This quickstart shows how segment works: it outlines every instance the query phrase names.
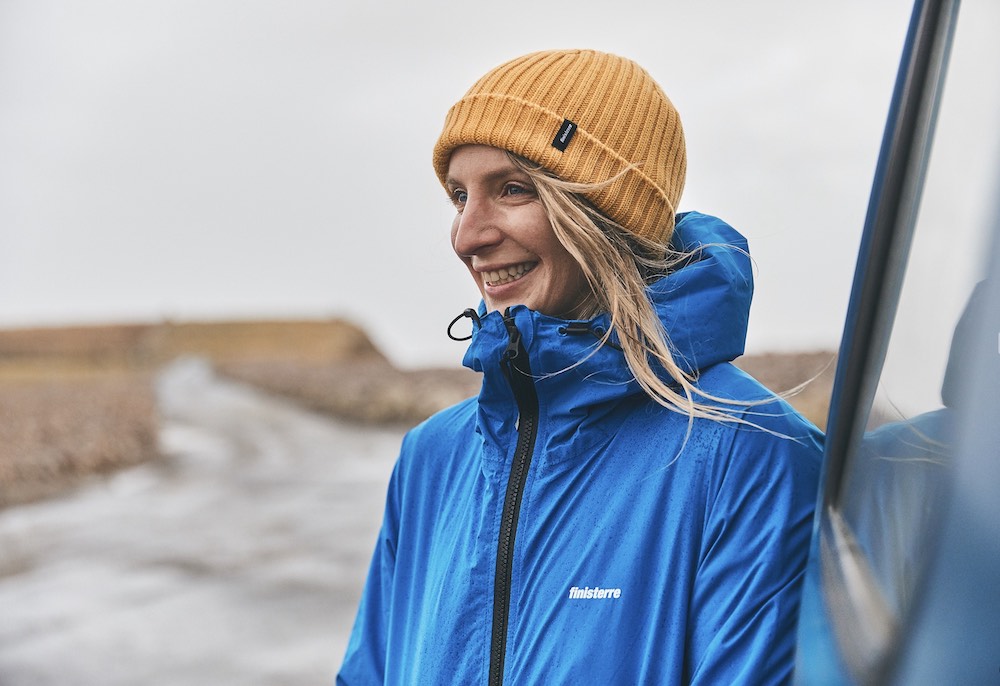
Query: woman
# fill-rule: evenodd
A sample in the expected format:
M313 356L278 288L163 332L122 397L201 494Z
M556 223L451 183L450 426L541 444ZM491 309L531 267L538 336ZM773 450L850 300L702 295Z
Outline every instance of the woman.
M819 433L788 406L728 362L742 354L752 286L746 241L722 221L696 213L675 214L687 166L677 111L649 75L632 61L592 50L537 52L501 65L480 79L450 111L434 151L434 168L456 209L451 243L483 295L478 311L467 310L474 330L464 364L484 374L480 395L438 414L408 433L389 487L384 521L338 683L509 684L760 684L786 681L791 672L800 581L807 553L819 468Z

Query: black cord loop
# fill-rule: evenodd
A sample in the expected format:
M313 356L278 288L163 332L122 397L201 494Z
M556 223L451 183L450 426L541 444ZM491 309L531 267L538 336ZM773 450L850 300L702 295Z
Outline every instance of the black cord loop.
M480 327L481 323L480 318L476 310L467 307L463 312L452 320L448 326L447 330L447 334L450 339L456 341L466 341L471 339L473 334L470 332L469 336L461 337L457 337L452 334L452 329L457 322L466 317L472 319L474 323L474 328Z

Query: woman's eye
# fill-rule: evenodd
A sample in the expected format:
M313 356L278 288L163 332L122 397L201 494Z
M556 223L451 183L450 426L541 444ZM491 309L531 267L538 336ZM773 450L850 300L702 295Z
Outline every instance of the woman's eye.
M506 186L506 194L515 196L524 195L530 195L534 192L532 188L519 184L511 183Z
M450 194L450 200L456 207L464 205L467 201L468 195L466 191L459 189L454 189Z

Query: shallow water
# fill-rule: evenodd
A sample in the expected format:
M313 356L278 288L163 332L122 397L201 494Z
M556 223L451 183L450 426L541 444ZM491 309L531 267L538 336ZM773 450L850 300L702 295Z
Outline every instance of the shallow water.
M149 685L220 683L282 685L331 683L343 652L381 513L386 483L401 439L400 432L356 427L311 414L247 388L215 377L206 363L190 359L173 364L161 377L158 390L163 421L162 442L166 458L88 485L62 498L0 511L0 684L7 686L62 684Z

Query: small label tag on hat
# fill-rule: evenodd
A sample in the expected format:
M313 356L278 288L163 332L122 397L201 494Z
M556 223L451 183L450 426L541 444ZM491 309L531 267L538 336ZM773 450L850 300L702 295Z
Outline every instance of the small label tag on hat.
M573 137L577 129L577 124L567 119L565 119L552 142L552 146L561 151L565 150Z

